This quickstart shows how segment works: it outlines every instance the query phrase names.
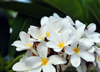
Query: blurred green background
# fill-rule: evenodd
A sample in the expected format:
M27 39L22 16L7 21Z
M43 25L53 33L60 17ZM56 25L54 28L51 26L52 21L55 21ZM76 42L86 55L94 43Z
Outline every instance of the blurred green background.
M54 14L52 13L57 13L59 16L64 17L67 15L71 17L74 20L72 21L79 20L85 24L87 25L91 23L95 23L97 26L97 32L100 32L100 0L0 0L0 33L1 31L0 36L0 72L13 72L13 70L11 68L13 64L19 60L22 56L23 55L19 55L24 53L24 51L20 52L16 52L15 47L12 47L11 45L15 40L19 39L19 32L22 31L27 31L30 25L40 26L40 19L44 16L50 16ZM73 72L74 68L72 71L69 72ZM69 71L68 69L66 72Z

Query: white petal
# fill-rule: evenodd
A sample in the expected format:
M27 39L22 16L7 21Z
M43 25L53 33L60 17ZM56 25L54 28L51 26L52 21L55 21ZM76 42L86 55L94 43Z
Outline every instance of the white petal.
M53 55L49 57L49 63L56 65L59 64L65 64L67 61L63 58L61 56L55 55Z
M18 47L17 46L16 51L20 51L30 49L28 48L22 48Z
M89 51L87 52L94 53L95 49L93 46L87 50Z
M46 43L46 46L52 48L58 48L59 49L58 45L53 41L50 41Z
M55 24L52 24L51 30L54 31L58 32L59 31L62 29L62 24L58 21L56 22L53 23Z
M45 66L43 66L43 72L56 72L55 68L50 64L49 63Z
M61 40L60 35L56 32L52 31L50 35L51 35L52 40L57 44L59 44L59 43Z
M23 62L17 62L17 64L16 62L12 68L13 70L18 71L24 71L28 69L25 65L25 63Z
M67 29L65 30L63 30L61 34L62 42L65 43L66 42L68 38L69 30Z
M54 48L55 53L56 52L60 52L63 48L62 49L58 49Z
M69 54L70 55L74 54L75 53L71 47L70 46L66 46L65 49L65 53Z
M89 24L87 28L89 29L85 31L89 34L93 33L96 29L96 24L92 23L90 24Z
M95 51L99 56L100 54L100 48L99 48L95 46Z
M39 30L36 28L38 27L32 26L28 29L28 32L33 38L38 39L39 37Z
M26 52L26 56L27 58L31 56L32 56L32 52L33 51L29 50Z
M46 16L45 16L41 18L41 26L42 26L48 23L49 18Z
M41 58L37 56L33 56L28 58L27 57L25 65L30 68L34 68L40 66L42 64L41 59Z
M83 64L81 64L83 71L83 72L87 72L86 60L85 62L83 59L81 63Z
M77 68L76 66L76 70L79 72L83 72L82 69L81 65L80 64Z
M41 70L42 66L38 66L38 67L30 69L28 72L41 72Z
M83 51L89 49L89 47L87 47L84 43L80 42L79 43L79 49Z
M80 57L81 57L87 61L91 61L90 62L95 60L94 55L88 52L84 51L85 52L81 52L79 53Z
M48 51L48 47L46 46L46 42L41 42L43 43L39 43L37 47L37 50L40 56L40 57L45 58L47 57Z
M53 16L57 19L61 18L60 17L57 13L53 13Z
M21 41L18 40L16 41L11 45L14 46L23 48L27 48L27 46Z
M81 40L80 38L80 42L85 43L83 44L89 48L94 44L94 43L90 41L90 40L86 38L82 38Z
M76 20L75 23L77 27L78 28L84 25L83 23L78 20Z
M85 27L85 25L84 25L80 27L76 30L75 36L76 34L77 38L78 39L79 39L83 36Z
M77 55L75 54L71 56L71 63L74 67L78 67L80 65L81 61L80 57Z
M22 30L19 35L20 38L23 43L26 44L26 45L31 43L30 40L30 36L24 32Z

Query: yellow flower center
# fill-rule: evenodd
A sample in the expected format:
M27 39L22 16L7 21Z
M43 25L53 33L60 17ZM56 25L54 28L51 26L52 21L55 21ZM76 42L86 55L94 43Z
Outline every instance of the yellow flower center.
M26 70L29 71L31 69L29 68Z
M48 63L48 59L47 58L43 58L42 61L42 65L46 65Z
M98 61L100 59L98 56Z
M76 54L80 52L80 49L77 47L72 50L76 53L74 54Z
M48 33L47 31L46 36L49 37L50 35L49 31Z
M26 45L29 47L30 47L33 45L31 44Z
M40 39L43 39L43 37L40 37Z
M61 43L58 45L60 49L64 47L64 45L65 44Z

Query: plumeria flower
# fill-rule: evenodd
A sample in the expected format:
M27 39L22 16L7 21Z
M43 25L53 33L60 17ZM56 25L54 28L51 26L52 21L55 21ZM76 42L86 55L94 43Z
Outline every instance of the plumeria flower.
M100 34L96 32L95 33L96 28L96 24L92 23L90 24L89 24L85 30L84 37L89 39L91 42L100 43Z
M12 45L12 46L16 46L17 47L16 50L19 51L26 50L32 48L33 44L34 43L30 41L30 35L26 34L25 32L21 31L19 34L19 36L21 40L22 41L19 40L15 41Z
M38 54L36 51L36 50L33 49L33 43L34 42L30 41L30 35L25 33L26 32L21 31L19 35L19 36L21 40L22 41L19 40L15 41L12 45L12 46L16 46L17 47L16 50L19 51L26 50L30 50L28 49L32 50L32 51L35 55L39 55Z
M50 36L50 32L53 31L59 32L62 28L62 25L59 20L55 18L52 16L48 17L50 18L46 17L43 17L41 20L41 28L43 25L43 30L44 28L43 32L44 31L47 38L48 39L50 40L51 39Z
M32 54L31 50L28 50L26 53L26 55L22 55L24 56L20 59L20 61L14 64L12 68L14 71L21 72L28 72L29 69L31 69L25 66L25 62L28 57L32 56Z
M34 38L31 38L31 41L41 42L44 41L45 35L43 27L42 26L39 30L38 28L34 26L30 26L29 30L28 28L28 33Z
M55 68L52 66L52 64L57 65L58 64L62 64L66 63L66 60L60 56L56 55L53 55L48 58L47 56L48 50L48 49L45 44L47 43L43 42L41 43L37 46L37 50L39 54L39 56L35 56L29 57L26 61L26 66L33 69L28 70L30 71L28 72L40 72L42 68L43 70L43 72L56 72Z
M78 67L79 66L81 62L81 58L85 59L87 61L94 61L94 57L93 54L92 54L87 51L90 47L86 46L83 42L80 41L84 33L84 30L85 26L80 26L82 27L78 28L75 34L75 36L73 36L73 43L70 44L70 46L66 46L65 48L65 52L70 55L71 55L71 64L76 67ZM89 46L91 46L91 41L90 43L89 41L88 44L90 44Z
M53 51L59 52L67 45L71 43L72 42L69 38L68 36L69 32L69 30L68 29L64 30L63 30L60 35L59 33L53 31L52 33L51 31L51 36L52 40L50 40L50 41L46 43L47 47L52 48L55 50Z
M85 50L90 49L83 44L84 43L79 42L79 43L74 42L76 43L71 44L71 46L66 46L65 48L65 52L70 55L71 55L71 64L76 67L78 67L79 66L81 62L81 58L82 58L89 62L93 62L95 58L94 59L94 55Z

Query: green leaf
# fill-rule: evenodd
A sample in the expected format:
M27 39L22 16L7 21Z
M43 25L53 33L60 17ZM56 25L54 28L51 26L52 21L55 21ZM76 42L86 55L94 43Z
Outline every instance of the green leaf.
M10 1L8 2L0 2L0 7L8 9L13 10L26 15L37 18L40 18L44 16L49 16L53 14L55 11L56 13L56 11L43 6L35 4L36 3L23 3ZM59 13L58 11L57 13ZM62 13L61 15L63 15Z
M52 6L56 8L66 14L70 16L74 19L78 19L79 20L84 21L84 15L80 2L77 0L72 0L74 1L68 0L43 0Z
M27 32L30 25L36 25L36 23L38 27L39 23L39 19L32 18L24 15L22 14L18 14L18 15L14 21L13 25L13 29L12 33L10 37L9 50L9 54L10 58L13 57L16 51L15 49L17 48L11 46L11 45L14 41L19 39L19 35L20 31L26 31Z
M98 6L100 6L100 3L98 2L98 3L95 1L94 2L87 2L86 4L90 11L92 12L97 21L100 23L100 10ZM99 3L99 4L98 4Z

